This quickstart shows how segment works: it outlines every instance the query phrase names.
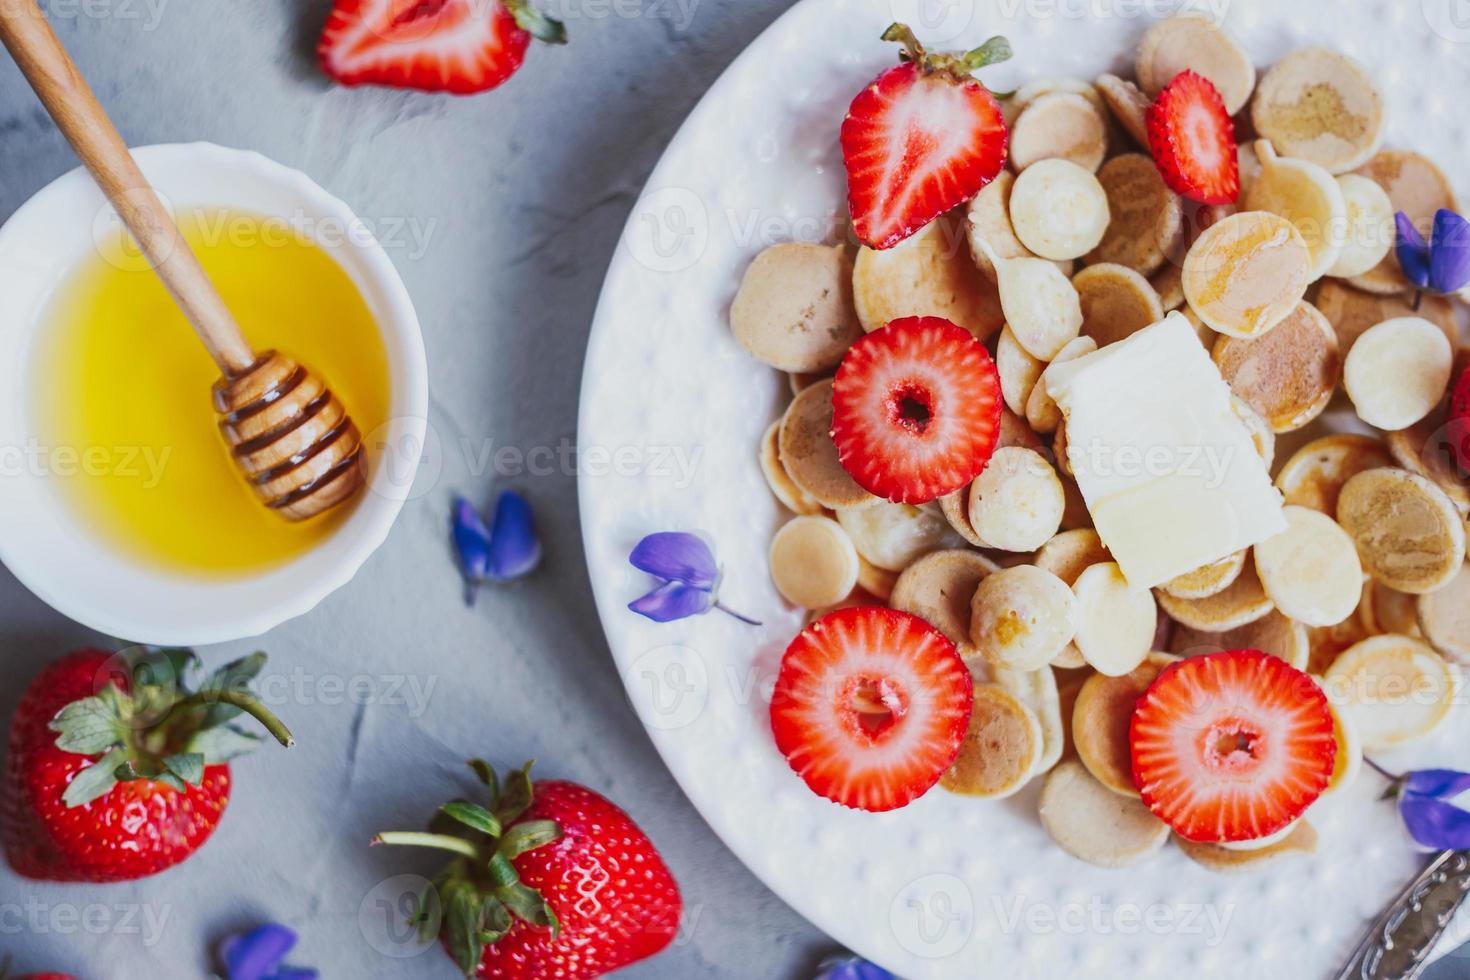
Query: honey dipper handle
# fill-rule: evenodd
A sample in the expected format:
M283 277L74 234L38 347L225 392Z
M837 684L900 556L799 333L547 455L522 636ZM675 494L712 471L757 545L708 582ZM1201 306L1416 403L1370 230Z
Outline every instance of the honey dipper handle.
M250 367L255 357L234 319L168 212L141 172L115 127L33 0L0 0L0 39L79 158L84 163L182 309L225 376L239 375Z

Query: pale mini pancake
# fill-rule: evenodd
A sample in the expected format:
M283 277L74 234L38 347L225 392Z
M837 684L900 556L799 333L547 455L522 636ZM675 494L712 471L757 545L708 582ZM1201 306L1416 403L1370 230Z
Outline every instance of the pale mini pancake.
M1310 280L1314 281L1324 276L1340 257L1342 232L1347 223L1347 205L1340 187L1328 170L1308 161L1278 157L1268 141L1259 140L1254 147L1262 168L1240 200L1242 211L1269 211L1291 221L1306 242L1311 256Z
M763 475L771 492L782 506L799 515L812 515L822 512L822 505L800 488L790 477L780 459L779 446L779 432L781 423L778 419L768 427L761 440L759 451L759 459Z
M1307 630L1309 651L1306 672L1318 676L1323 676L1343 653L1370 636L1361 614L1351 617L1336 625L1324 627L1312 627ZM1364 594L1368 592L1372 583L1365 583Z
M1094 174L1105 159L1107 148L1107 120L1100 107L1081 95L1058 91L1044 94L1032 100L1022 109L1009 133L1009 160L1012 167L1021 173L1034 164L1047 159L1065 159Z
M935 220L901 244L881 251L861 247L854 265L853 294L856 312L865 331L873 332L899 317L938 315L961 326L983 341L1001 328L1005 320L996 286L976 265L969 254L962 213L952 213Z
M1131 672L1149 653L1157 627L1157 606L1150 589L1130 586L1116 562L1104 562L1085 569L1072 586L1077 598L1077 625L1075 645L1089 665L1100 673L1116 676Z
M859 555L858 588L879 600L879 604L888 604L898 577L898 573L872 565Z
M1378 266L1394 247L1396 235L1394 209L1385 191L1375 182L1358 174L1346 174L1336 178L1346 207L1346 221L1337 260L1328 271L1328 275L1345 278L1365 274Z
M937 629L953 642L963 658L974 656L977 652L970 640L970 619L972 599L982 580L997 569L994 563L979 553L968 550L937 551L920 559L903 571L894 585L890 599L890 606L920 617Z
M1377 153L1355 172L1377 183L1386 191L1395 212L1404 211L1427 240L1431 234L1434 216L1440 208L1458 210L1453 186L1440 169L1426 157L1410 151L1391 150ZM1392 249L1382 262L1372 270L1350 280L1353 286L1375 293L1400 293L1412 288L1402 272Z
M1230 390L1263 416L1274 433L1292 432L1307 425L1326 409L1336 389L1341 370L1336 334L1327 320L1312 304L1302 301L1268 334L1247 340L1221 335L1214 345L1212 356Z
M1398 592L1380 583L1370 581L1365 588L1363 599L1359 608L1360 621L1367 635L1377 635L1392 633L1418 638L1422 636L1418 620L1418 596ZM1451 594L1458 577L1440 592Z
M1253 623L1270 613L1274 607L1266 594L1252 562L1248 563L1234 582L1220 593L1201 599L1178 599L1160 590L1156 597L1163 610L1178 623L1203 632L1221 633Z
M1421 296L1418 311L1413 310L1412 297L1402 293L1384 294L1369 293L1336 279L1328 279L1322 282L1313 302L1332 324L1337 333L1341 353L1345 357L1361 335L1371 327L1388 320L1409 316L1420 316L1439 326L1452 344L1457 344L1458 326L1453 306L1447 298L1428 294Z
M1264 417L1237 395L1231 393L1231 410L1242 421L1250 435L1253 445L1268 471L1274 466L1276 436Z
M1086 257L1088 264L1111 263L1125 266L1142 275L1149 276L1160 270L1168 255L1176 254L1184 235L1184 211L1180 197L1167 187L1151 157L1140 153L1129 153L1112 158L1099 171L1097 178L1107 197L1109 222L1102 240Z
M1390 454L1399 465L1431 480L1445 493L1462 515L1470 513L1470 482L1458 463L1449 434L1445 427L1445 405L1440 405L1424 419L1406 429L1387 433L1385 439Z
M1442 589L1459 572L1467 554L1464 521L1447 496L1435 484L1420 475L1391 467L1361 472L1346 483L1339 498L1337 519L1354 540L1364 568L1374 579L1397 591L1418 595Z
M1058 846L1080 860L1104 868L1124 867L1158 852L1170 836L1169 828L1140 801L1123 797L1106 789L1076 759L1065 759L1049 773L1043 785L1039 803L1039 817L1045 830Z
M1052 451L1059 476L1064 479L1069 478L1075 479L1075 474L1069 454L1065 417L1059 423L1053 436ZM1065 508L1064 515L1063 526L1065 526Z
M1042 455L1033 450L1017 447L997 449L983 472L971 484L968 505L969 521L977 536L992 548L1013 552L1028 552L1038 548L1053 537L1058 530L1065 505L1064 491L1055 470Z
M1022 348L1041 361L1050 362L1066 344L1079 335L1082 319L1080 301L1070 281L1055 264L1039 258L1019 258L1003 260L983 242L982 249L996 269L998 291L1005 322Z
M1199 13L1186 13L1158 21L1143 36L1136 55L1136 69L1140 88L1153 100L1181 71L1192 70L1209 80L1219 91L1229 113L1234 116L1248 102L1256 84L1256 70L1248 54L1213 18Z
M940 785L951 792L963 795L991 798L1001 798L1012 795L1028 782L1040 761L1043 747L1043 733L1039 720L1033 712L1005 689L996 684L976 684L971 719L957 758L941 778Z
M1014 118L1038 98L1044 95L1061 92L1081 96L1095 106L1101 113L1106 107L1101 95L1094 86L1082 79L1073 77L1041 77L1027 82L1018 89L1008 101L1013 105Z
M1166 312L1184 308L1186 300L1183 289L1182 276L1182 265L1172 260L1167 260L1150 278L1150 284L1159 296L1161 304ZM1197 315L1193 315L1192 320L1197 328L1204 328ZM1213 330L1209 330L1210 337L1214 335Z
M1035 255L1055 261L1075 260L1093 250L1103 239L1110 221L1108 196L1093 172L1062 158L1041 160L1029 167L1016 178L1010 201L1010 215L1013 228L1020 241Z
M1363 591L1364 576L1354 540L1333 518L1313 509L1288 505L1283 511L1288 525L1287 530L1254 546L1255 567L1266 594L1281 613L1309 627L1331 626L1348 619L1356 610Z
M1371 752L1387 749L1426 737L1443 723L1455 701L1459 683L1453 669L1442 657L1421 641L1393 634L1365 639L1339 656L1324 677L1323 687L1331 701L1341 706L1360 736L1364 750Z
M1357 434L1335 433L1311 441L1296 452L1282 467L1276 477L1275 484L1282 493L1287 504L1309 507L1332 517L1336 516L1338 499L1342 488L1349 479L1363 471L1393 465L1393 459L1383 441L1371 436Z
M880 499L859 487L841 466L831 434L832 422L832 381L828 380L807 388L794 398L783 417L779 434L779 454L781 463L792 481L804 492L824 507L838 509L875 504Z
M1310 282L1311 256L1304 238L1286 218L1263 212L1245 212L1222 219L1205 231L1190 249L1184 263L1183 284L1186 299L1205 324L1216 331L1244 339L1260 336L1274 327L1300 303Z
M1102 263L1088 266L1072 278L1079 295L1083 314L1082 333L1102 347L1125 339L1140 330L1162 320L1165 312L1159 295L1143 275L1123 265L1110 263Z
M787 243L773 246L762 251L749 266L731 307L730 322L737 340L757 359L780 370L791 372L816 372L834 368L863 332L853 305L853 258L846 246Z
M1074 584L1082 572L1093 565L1112 561L1112 557L1095 530L1088 528L1060 532L1040 548L1033 559L1037 567L1050 571L1070 586Z
M954 530L969 543L980 548L990 547L979 536L971 523L968 510L971 488L967 486L942 497L939 502L942 512ZM1011 411L1008 407L1002 406L1000 432L996 449L1019 447L1041 452L1045 446L1024 420Z
M1221 559L1179 576L1159 588L1174 598L1185 599L1201 599L1218 594L1230 586L1239 576L1246 565L1249 549L1243 549Z
M991 671L997 684L1010 693L1033 712L1040 724L1042 733L1042 751L1035 768L1037 774L1049 771L1061 758L1067 744L1068 737L1066 720L1071 715L1063 716L1061 700L1054 671L1047 669L1022 671L992 666Z
M1461 664L1470 665L1470 566L1463 565L1447 585L1433 593L1418 596L1416 603L1417 622L1423 635L1432 646L1445 657Z
M1076 755L1071 729L1075 703L1083 685L1094 673L1084 665L1081 669L1061 669L1052 671L1057 687L1059 705L1061 714L1063 735L1063 746L1062 757L1067 759Z
M1193 656L1229 650L1256 649L1278 657L1297 669L1305 670L1309 665L1310 648L1308 628L1274 610L1263 617L1242 627L1222 632L1208 633L1177 624L1169 645L1170 651L1181 656Z
M1033 431L1039 434L1055 433L1064 420L1062 412L1050 394L1046 381L1048 371L1054 366L1078 359L1097 350L1099 344L1090 337L1077 337L1065 345L1045 368L1038 382L1033 388L1028 398L1026 408L1026 419Z
M1370 328L1362 334L1344 361L1343 385L1359 417L1368 424L1387 431L1406 429L1428 416L1445 396L1454 360L1454 350L1438 326L1420 317L1408 316L1385 321Z
M901 572L921 556L937 550L960 547L965 543L950 527L939 507L933 504L912 505L883 501L864 507L837 510L836 518L850 537L860 556L876 567L893 572Z
M1245 849L1208 843L1192 842L1176 835L1175 842L1189 859L1211 871L1223 874L1234 874L1256 872L1293 857L1315 853L1318 846L1318 834L1309 822L1299 819L1287 836L1264 847Z
M995 276L994 268L981 245L986 244L1004 260L1032 255L1016 236L1010 217L1010 200L1016 177L1011 172L1003 170L973 198L967 208L965 226L972 260L992 281Z
M1074 706L1071 721L1073 742L1080 760L1100 783L1114 793L1137 798L1140 794L1133 780L1130 741L1130 727L1136 703L1163 670L1165 665L1147 660L1126 675L1114 677L1094 673L1082 686Z
M1096 79L1095 86L1116 121L1140 147L1148 148L1147 111L1151 104L1150 98L1132 82L1111 74L1103 74Z
M1008 408L1019 415L1025 415L1027 402L1046 365L1022 348L1008 327L1004 327L997 341L995 364L1000 381L1003 399Z
M846 533L838 523L826 517L800 516L789 521L778 530L772 541L769 552L769 566L773 582L782 596L794 605L810 609L826 608L840 602L852 592L858 581L859 562L857 553Z
M1258 135L1270 140L1280 154L1310 161L1334 173L1343 173L1366 163L1382 142L1385 126L1383 99L1367 72L1355 61L1338 52L1321 48L1302 48L1279 60L1261 79L1251 106L1251 117Z
M1050 572L1027 564L992 573L981 581L973 597L970 621L970 635L973 646L992 664L1018 671L1041 671L1072 641L1076 626L1076 598L1067 584Z

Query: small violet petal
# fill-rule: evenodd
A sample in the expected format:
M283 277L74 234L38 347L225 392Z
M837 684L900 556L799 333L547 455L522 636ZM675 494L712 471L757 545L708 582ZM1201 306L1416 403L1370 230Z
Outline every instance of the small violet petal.
M635 546L629 558L634 567L667 581L678 582L696 589L708 591L713 589L719 578L718 565L708 544L698 535L682 532L659 532L646 536Z
M1412 772L1405 777L1404 787L1405 791L1412 794L1440 799L1449 799L1470 789L1470 773L1441 769L1432 769Z
M892 973L870 962L858 957L833 957L825 960L820 964L815 980L897 980Z
M490 547L491 535L476 509L464 497L457 497L454 502L452 516L452 535L462 574L468 583L478 583L487 576L490 565Z
M228 980L266 980L275 975L276 968L297 942L297 934L287 927L273 923L267 923L247 932L229 937L221 944L220 953Z
M1423 847L1434 850L1459 850L1470 849L1470 812L1433 798L1409 794L1400 799L1400 813L1410 835Z
M656 622L664 623L706 613L714 605L711 592L671 580L629 604L628 609Z
M1396 253L1401 267L1406 277L1419 289L1428 288L1430 272L1430 248L1407 215L1401 211L1396 214L1396 230L1397 234Z
M1457 292L1470 282L1470 222L1453 211L1442 209L1437 212L1434 223L1429 272L1429 287L1436 292L1447 294Z
M524 497L513 491L504 491L498 498L492 523L489 547L489 576L498 581L510 581L527 575L539 565L542 557L542 545L536 534L531 506Z

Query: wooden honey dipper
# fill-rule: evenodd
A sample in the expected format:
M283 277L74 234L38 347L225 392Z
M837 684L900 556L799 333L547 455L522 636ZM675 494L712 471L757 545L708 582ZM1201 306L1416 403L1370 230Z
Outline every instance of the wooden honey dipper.
M222 377L213 387L213 401L234 460L266 505L289 520L305 520L350 499L364 483L361 436L339 400L318 379L288 357L274 351L255 353L159 197L148 183L113 124L33 0L0 0L0 37L52 118L118 213L220 369Z

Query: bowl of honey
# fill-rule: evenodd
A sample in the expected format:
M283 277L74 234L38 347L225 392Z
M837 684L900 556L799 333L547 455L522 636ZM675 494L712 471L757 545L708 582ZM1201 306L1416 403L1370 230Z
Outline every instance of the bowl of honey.
M291 522L263 506L235 467L208 395L218 370L90 177L78 168L38 192L0 227L0 336L8 353L0 373L0 561L43 601L88 627L129 641L165 645L197 645L257 635L310 609L348 581L383 541L408 496L427 420L427 368L421 330L405 287L367 223L305 175L251 152L200 143L143 147L133 151L255 349L280 351L313 367L346 405L363 436L366 487L351 501L308 521Z

